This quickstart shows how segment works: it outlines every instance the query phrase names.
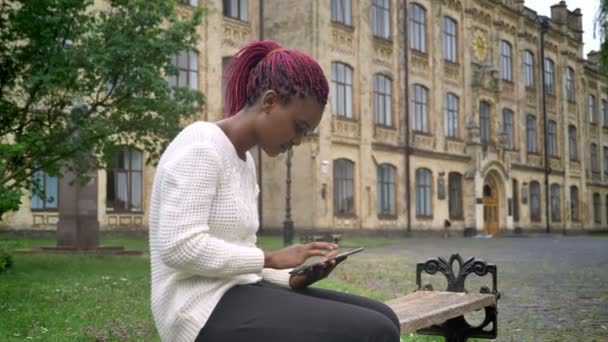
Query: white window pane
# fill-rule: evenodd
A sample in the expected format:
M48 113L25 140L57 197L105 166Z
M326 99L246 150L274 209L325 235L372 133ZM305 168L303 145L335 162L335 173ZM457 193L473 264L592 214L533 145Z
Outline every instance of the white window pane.
M352 87L347 87L346 92L346 113L349 118L351 118L353 117L352 106L353 99L352 98Z
M127 174L123 172L117 172L115 175L115 181L117 193L116 194L116 200L118 204L118 208L127 209L128 197Z
M45 204L46 208L57 208L58 200L58 179L54 176L46 175L46 182L45 195L46 199Z
M142 191L142 182L141 177L142 177L140 172L135 172L131 174L131 210L135 210L138 211L142 209L141 205Z
M190 51L192 52L189 52L189 69L194 71L198 70L198 53L194 51Z
M248 21L248 0L241 0L241 10L240 8L241 13L241 17L240 19L244 21Z
M188 54L186 51L182 51L179 53L178 60L178 67L184 69L188 67Z
M136 150L132 149L134 150L131 150L131 170L140 171L142 170L142 155L141 151Z
M196 72L190 72L189 83L189 88L192 90L198 90L198 73Z

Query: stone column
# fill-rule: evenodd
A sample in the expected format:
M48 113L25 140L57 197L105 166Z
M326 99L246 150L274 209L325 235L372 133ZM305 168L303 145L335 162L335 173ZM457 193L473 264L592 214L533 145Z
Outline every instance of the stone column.
M95 169L88 174L91 178L87 185L82 186L77 183L69 185L75 178L75 173L66 170L59 184L59 217L57 233L57 247L84 250L96 249L99 245L99 232L97 192L97 172Z

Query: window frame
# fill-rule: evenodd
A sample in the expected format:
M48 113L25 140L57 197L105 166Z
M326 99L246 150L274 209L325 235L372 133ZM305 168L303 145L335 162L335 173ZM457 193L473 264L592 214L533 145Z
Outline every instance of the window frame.
M410 49L418 51L422 53L427 53L426 31L426 13L427 11L425 7L417 3L410 3Z
M144 212L144 151L133 147L125 146L121 146L117 151L114 161L116 162L116 166L112 168L110 164L106 169L106 212L117 213L136 213L140 214ZM119 207L116 205L120 200L118 195L120 192L118 187L120 186L116 180L116 174L126 174L126 207ZM139 200L140 208L133 208L133 174L139 174L140 186ZM120 169L118 166L121 153L128 153L128 168ZM136 152L140 154L140 160L139 169L133 169L133 152ZM110 200L110 193L109 188L112 184L113 188L114 198L113 206L109 206ZM111 182L110 180L110 174L114 176Z
M507 137L507 149L512 150L514 149L514 112L508 108L503 108L503 132Z
M479 117L480 139L480 143L483 145L488 145L491 140L491 124L490 120L491 114L491 107L489 102L483 100L479 102ZM485 108L486 110L482 110Z
M538 153L537 139L537 120L535 115L531 114L527 114L526 117L526 152L534 154ZM530 125L531 122L534 125Z
M602 222L601 211L601 198L600 194L596 192L597 193L593 193L592 199L593 209L594 223L599 224L603 223Z
M334 196L333 201L333 210L334 216L356 216L356 203L355 180L355 163L349 159L343 158L338 158L333 161L333 192ZM337 175L340 166L344 166L345 175ZM351 203L349 203L348 196L350 195L352 199ZM346 196L342 198L339 196ZM342 209L346 209L343 212Z
M394 127L392 104L392 79L386 75L378 73L373 76L373 98L374 124L386 127Z
M575 91L574 74L574 70L572 67L568 66L566 70L566 88L567 100L570 102L575 102Z
M463 177L461 173L455 172L450 172L448 175L448 200L449 218L453 220L462 220L464 217L463 202L462 181Z
M354 119L354 110L353 85L353 68L349 65L345 63L337 61L333 61L332 64L331 76L332 78L331 82L332 92L332 114L338 117L350 119ZM343 70L341 80L340 77L340 67ZM340 112L341 104L344 110ZM342 102L341 98L342 94L344 97Z
M559 157L557 142L557 124L555 120L548 120L547 126L548 144L548 150L549 156L554 157Z
M415 207L417 218L426 219L431 219L433 216L433 177L432 172L429 168L421 167L415 170L415 198L416 202ZM422 207L418 206L422 204Z
M330 6L331 8L331 22L350 27L353 27L352 20L352 0L331 0ZM346 3L349 6L345 6Z
M372 15L371 13L372 18L371 22L372 28L372 32L374 37L387 40L391 40L391 23L391 0L372 0L372 7L371 5ZM382 18L381 22L377 21Z
M577 140L577 130L576 126L572 125L569 125L568 128L569 156L569 160L572 161L578 161Z
M534 76L534 55L532 51L528 50L524 50L523 56L524 62L524 85L526 89L532 89L535 87Z
M554 61L549 58L545 58L545 73L544 77L545 85L545 93L550 96L555 96L555 84L554 65Z
M571 221L575 222L579 222L580 221L580 217L579 212L580 214L579 204L579 200L578 187L574 186L570 186L570 207Z
M248 0L227 0L223 0L223 13L224 17L226 17L241 21L242 22L249 22L249 4ZM232 12L232 5L234 1L236 1L237 6L236 11L237 13L235 17Z
M460 139L459 120L459 97L455 94L451 92L447 92L445 99L446 101L444 113L445 115L445 124L444 132L446 137L454 139Z
M458 61L458 25L457 21L453 18L449 16L444 16L442 21L443 51L443 57L445 61L456 64Z
M396 194L397 190L396 181L397 168L391 164L385 163L377 165L377 213L379 218L396 218L397 208L397 199ZM388 200L388 211L385 210L385 200Z
M500 44L501 68L501 77L503 81L513 82L512 63L512 44L505 40L501 40Z
M531 181L530 184L530 220L533 222L541 222L541 202L540 183L537 181ZM536 208L534 207L535 199L537 204Z
M429 103L429 93L428 88L421 84L416 83L414 86L414 90L412 98L413 112L412 118L414 122L413 122L412 126L414 132L424 133L427 134L430 132L429 125L430 122L429 117L428 105ZM420 98L417 96L420 95Z
M30 197L30 211L35 212L55 212L59 210L59 177L51 175L41 170L39 170L34 172L32 176L33 180L31 181L34 182L36 178L41 180L40 188L43 189L43 193L44 199L40 195L33 190L34 184L31 184ZM49 196L50 191L49 190L49 185L50 181L54 183L54 186L56 190L56 197ZM42 205L39 207L34 207L35 199L36 197L36 203L40 203ZM49 198L53 198L52 202L47 201Z
M187 86L188 89L197 91L200 90L200 73L199 75L200 67L200 56L197 50L188 51L184 50L177 55L172 57L172 64L178 69L177 75L168 75L168 82L171 88L181 87L180 88ZM185 55L186 65L184 66L180 65L183 55ZM180 85L183 72L185 75L185 85ZM193 84L191 77L196 74L196 79ZM194 83L197 88L191 88ZM193 59L197 63L192 64ZM191 68L195 65L195 69Z
M555 183L550 186L550 198L551 220L553 222L561 222L561 208L560 189L559 184Z

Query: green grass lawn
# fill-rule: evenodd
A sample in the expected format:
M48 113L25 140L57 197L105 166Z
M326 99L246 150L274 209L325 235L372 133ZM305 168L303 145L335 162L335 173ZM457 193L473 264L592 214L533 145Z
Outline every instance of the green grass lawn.
M26 341L30 340L51 341L159 341L153 322L150 309L150 279L149 260L147 256L100 256L37 254L14 254L14 266L7 272L0 274L0 341ZM387 299L371 291L341 281L334 276L315 284L320 287L362 295L381 300ZM12 250L37 246L54 246L55 242L49 239L38 239L0 236L0 248ZM110 237L102 239L102 245L119 245L131 249L147 250L147 238ZM378 246L390 243L390 239L370 238L360 238L342 242L342 247L369 246ZM280 237L261 237L257 243L262 249L271 250L282 248ZM404 336L403 341L440 341L441 339L415 335Z

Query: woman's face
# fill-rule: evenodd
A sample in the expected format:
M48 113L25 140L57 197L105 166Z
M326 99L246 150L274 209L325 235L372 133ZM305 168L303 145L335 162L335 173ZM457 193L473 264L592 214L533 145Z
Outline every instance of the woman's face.
M320 122L323 112L323 107L318 103L314 97L306 97L302 99L296 96L290 98L287 104L283 104L280 100L277 94L272 89L262 95L262 113L259 120L257 132L259 141L258 144L269 156L273 157L288 150L293 146L299 145L303 137L314 130Z

